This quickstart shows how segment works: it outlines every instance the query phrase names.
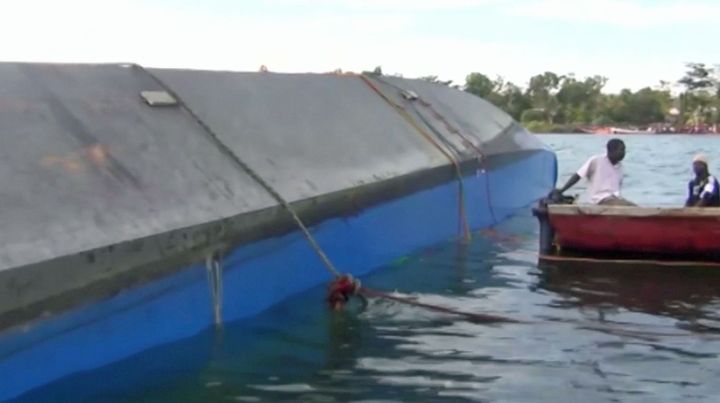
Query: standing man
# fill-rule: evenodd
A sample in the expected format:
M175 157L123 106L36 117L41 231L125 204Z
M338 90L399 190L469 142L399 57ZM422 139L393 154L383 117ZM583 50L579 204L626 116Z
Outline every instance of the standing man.
M699 154L693 158L693 170L696 176L688 185L688 197L686 203L686 207L720 207L720 185L717 179L709 173L708 162L707 158L703 154Z
M588 199L591 204L602 205L627 206L634 206L634 204L626 200L621 197L621 190L623 178L623 171L621 163L625 156L625 145L622 140L615 138L608 141L606 146L607 151L605 155L597 155L590 158L568 181L562 188L555 191L561 195L584 178L588 183Z

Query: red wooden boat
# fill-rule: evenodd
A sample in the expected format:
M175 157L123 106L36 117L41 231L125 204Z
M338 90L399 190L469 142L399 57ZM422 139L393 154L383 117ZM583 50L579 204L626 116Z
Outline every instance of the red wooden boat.
M568 205L549 205L548 210L550 223L555 231L555 244L562 249L596 252L622 252L685 256L694 255L718 255L720 251L720 208L667 209L659 208Z
M707 266L720 267L720 208L658 208L551 204L535 211L541 222L541 260L556 262L560 261L611 262L622 264L654 263L659 266Z

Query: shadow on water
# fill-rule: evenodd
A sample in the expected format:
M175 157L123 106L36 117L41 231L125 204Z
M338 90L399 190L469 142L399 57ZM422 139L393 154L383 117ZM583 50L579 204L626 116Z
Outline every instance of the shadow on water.
M689 269L664 268L635 270L608 265L591 268L561 267L544 268L539 275L538 288L551 292L558 297L553 301L556 307L571 309L595 310L601 319L608 313L623 310L678 320L677 327L698 332L720 333L720 317L717 313L720 306L720 275L705 268Z

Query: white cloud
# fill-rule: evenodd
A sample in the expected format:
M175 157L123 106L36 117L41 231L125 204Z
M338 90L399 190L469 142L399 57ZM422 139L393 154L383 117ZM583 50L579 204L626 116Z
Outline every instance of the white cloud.
M632 27L642 27L683 23L717 23L717 17L720 13L720 2L694 2L674 0L670 2L627 0L539 0L537 1L526 1L512 6L507 9L511 15L519 15L542 19L548 19L577 22L595 22Z

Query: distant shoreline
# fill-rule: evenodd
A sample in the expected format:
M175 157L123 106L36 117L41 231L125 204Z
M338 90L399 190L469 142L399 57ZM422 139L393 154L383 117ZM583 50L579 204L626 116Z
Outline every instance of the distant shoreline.
M715 124L711 125L694 125L678 127L667 123L657 123L646 125L637 125L626 123L604 124L605 125L579 123L561 124L545 122L526 122L522 125L530 132L535 133L570 134L622 135L637 134L695 134L699 135L718 134L720 131L720 125Z
M531 132L532 134L537 135L571 135L594 136L600 137L623 136L682 136L705 137L715 137L720 136L720 133L655 133L651 132L647 133L632 133L610 134L599 134L580 132Z

